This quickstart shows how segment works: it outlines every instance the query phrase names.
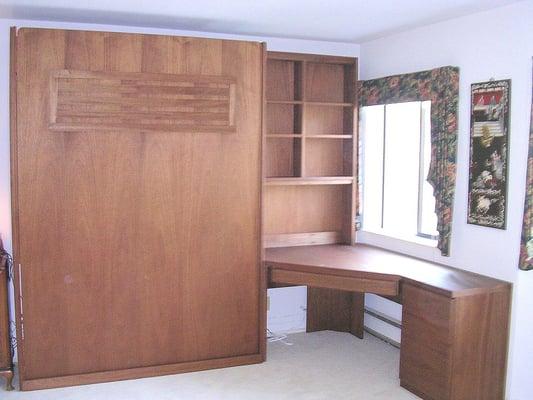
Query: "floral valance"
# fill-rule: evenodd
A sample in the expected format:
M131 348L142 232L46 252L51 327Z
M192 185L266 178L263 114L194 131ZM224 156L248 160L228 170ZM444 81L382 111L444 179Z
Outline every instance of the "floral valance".
M532 88L532 94L531 117L529 143L529 150L527 168L525 203L523 225L520 253L519 267L523 270L533 270L533 86Z
M437 229L439 233L438 246L442 254L448 256L450 251L451 230L456 173L457 119L459 80L459 68L448 66L431 70L364 81L362 82L360 94L360 105L365 106L415 101L431 100L431 140L432 154L429 172L427 180L433 186L436 203L436 212L438 220Z

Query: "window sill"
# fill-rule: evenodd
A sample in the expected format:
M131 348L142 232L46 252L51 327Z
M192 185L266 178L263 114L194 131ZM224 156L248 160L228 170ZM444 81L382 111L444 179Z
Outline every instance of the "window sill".
M358 231L358 235L374 237L381 240L392 240L400 243L413 244L431 248L436 248L437 244L437 240L425 238L417 236L402 236L393 234L393 233L382 230L377 231L369 230L362 230Z
M423 238L416 238L412 240L393 237L384 232L372 232L367 230L365 231L358 231L356 235L356 242L359 243L374 246L402 254L434 262L447 263L442 259L440 250L437 247L437 241Z

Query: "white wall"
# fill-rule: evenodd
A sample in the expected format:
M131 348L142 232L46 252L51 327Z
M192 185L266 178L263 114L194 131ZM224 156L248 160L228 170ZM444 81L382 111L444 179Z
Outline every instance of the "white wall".
M361 54L361 79L368 79L393 74L411 72L447 65L455 65L461 68L457 189L454 209L452 257L442 258L435 250L401 242L392 242L368 235L360 235L360 239L407 253L515 282L508 386L509 400L526 400L531 398L533 365L533 272L519 272L517 268L518 251L524 195L531 95L531 58L533 51L533 0L510 6L447 21L366 43L361 46L341 43L280 39L141 28L12 20L0 20L0 230L7 249L11 250L9 146L9 27L13 25L166 34L266 41L271 50L354 56ZM492 78L512 78L508 216L507 230L503 231L465 224L468 179L469 87L471 83ZM305 330L305 288L272 289L268 325L275 331ZM387 312L387 307L368 296L368 304ZM398 308L393 308L391 313L397 316Z
M448 65L460 66L459 138L458 149L456 195L454 205L454 210L451 257L441 257L436 249L387 240L373 235L359 235L362 241L377 244L417 256L514 282L512 322L508 379L508 398L514 400L528 400L533 392L533 272L520 272L517 265L525 188L526 162L528 149L533 45L533 1L525 1L513 5L447 21L361 44L361 79L370 79L395 74L413 72ZM470 83L491 79L512 79L507 229L499 230L466 224L469 151L469 119ZM369 295L367 305L380 307ZM387 307L381 307L382 311L387 311Z
M10 41L9 30L10 26L25 27L38 27L70 29L98 30L103 31L147 33L186 36L261 41L266 41L268 50L292 52L324 54L359 57L359 45L355 44L318 41L232 35L215 33L117 26L34 21L0 19L0 233L7 251L12 252L10 192L9 130L9 45ZM280 332L291 332L305 330L306 289L302 287L269 290L270 302L270 310L268 314L268 324L272 330Z

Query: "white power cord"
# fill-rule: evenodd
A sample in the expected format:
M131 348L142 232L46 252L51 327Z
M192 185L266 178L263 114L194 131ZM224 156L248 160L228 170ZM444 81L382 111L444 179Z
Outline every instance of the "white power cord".
M288 346L292 346L294 344L292 343L287 341L288 337L287 335L283 334L277 334L273 333L270 329L267 328L267 339L269 343L278 342L278 341Z

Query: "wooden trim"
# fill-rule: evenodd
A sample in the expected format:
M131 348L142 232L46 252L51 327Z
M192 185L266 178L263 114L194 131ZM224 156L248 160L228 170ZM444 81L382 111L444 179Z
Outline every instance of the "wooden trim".
M292 246L311 245L326 244L342 243L342 232L331 231L333 232L315 232L303 233L281 234L275 234L265 235L265 247L270 248Z
M58 94L59 90L58 83L58 74L51 73L49 79L49 121L52 126L57 124L57 116Z
M236 92L236 78L227 76L189 74L191 75L135 72L96 72L64 69L51 71L49 82L49 129L56 131L140 131L173 132L235 132ZM122 94L124 90L131 97L125 98ZM195 105L194 110L190 109L191 102Z
M229 86L229 108L228 112L229 116L228 118L229 124L230 129L235 129L235 123L236 101L236 84L232 82Z
M169 127L168 125L160 124L156 124L148 126L141 126L137 123L127 124L128 123L97 125L99 124L81 125L66 123L56 123L54 124L50 124L49 129L57 132L74 131L97 132L102 132L106 131L113 132L125 132L138 131L160 133L177 132L212 133L234 133L236 127L226 126L215 127L208 125L193 124L189 125L181 125L178 127Z
M262 60L262 85L261 89L262 95L261 120L261 148L260 153L261 161L259 178L261 183L259 190L260 191L259 200L260 204L259 215L259 247L258 251L261 258L258 265L259 275L259 352L263 361L265 361L267 349L266 345L267 341L266 334L267 323L266 319L267 315L267 283L268 285L267 271L262 262L265 256L265 246L264 223L265 219L264 206L264 193L266 174L266 118L266 90L267 46L266 42L261 42Z
M307 140L308 139L352 139L354 135L348 134L316 134L312 135L306 135Z
M302 185L347 185L352 184L354 178L350 176L337 176L333 177L272 177L266 179L266 185L269 186Z
M351 133L353 137L352 142L353 146L352 155L352 172L354 178L352 188L351 217L350 224L350 244L355 245L357 239L356 220L359 207L359 108L359 104L358 67L358 60L356 57L353 68L355 69L353 76L355 82L350 82L353 86L353 92L351 101L354 103L352 119L352 131Z
M467 289L455 290L448 290L435 286L430 285L413 279L402 277L402 285L406 283L432 292L436 294L445 296L451 298L459 298L467 296L505 291L512 287L511 283L501 281L501 283L497 284L493 287L489 288L485 288L483 287ZM450 267L451 270L455 268Z
M297 284L316 287L343 290L347 291L362 292L389 295L397 295L399 283L396 281L376 279L342 277L338 276L278 269L272 269L270 275L270 280L275 283L284 283Z
M354 65L354 57L336 56L305 53L291 53L285 52L269 51L267 56L271 59L279 60L296 61L303 61L319 63L341 64L350 65Z
M306 61L302 60L300 63L301 67L300 74L300 93L302 101L301 111L299 117L300 118L299 122L300 132L302 136L300 144L300 177L307 177L307 154L306 147L307 143L306 140L307 132L306 113L308 112L307 99L306 79L307 73L307 68Z
M320 266L310 265L295 264L288 262L272 262L267 260L263 262L267 265L271 272L275 270L283 270L329 276L345 278L377 280L384 281L389 281L399 283L401 282L401 276L384 273L376 272L360 271L343 269L332 267L325 265ZM307 247L311 248L315 246L292 246L295 248L305 249ZM269 250L277 250L274 248L267 248L267 254ZM395 296L393 295L385 295L388 296Z
M136 368L103 372L99 372L59 377L35 379L26 380L21 382L21 390L27 391L90 384L142 378L213 369L260 363L264 360L261 354L253 354L234 357L215 359L202 361L188 362L156 366Z
M14 269L14 276L15 320L18 344L17 349L17 353L19 369L19 380L21 383L24 379L24 349L22 331L21 312L22 308L19 294L21 289L19 283L21 278L19 272L20 259L19 222L18 181L17 116L17 41L18 31L17 27L13 26L10 29L10 130L11 189L11 207L12 229L12 246Z

